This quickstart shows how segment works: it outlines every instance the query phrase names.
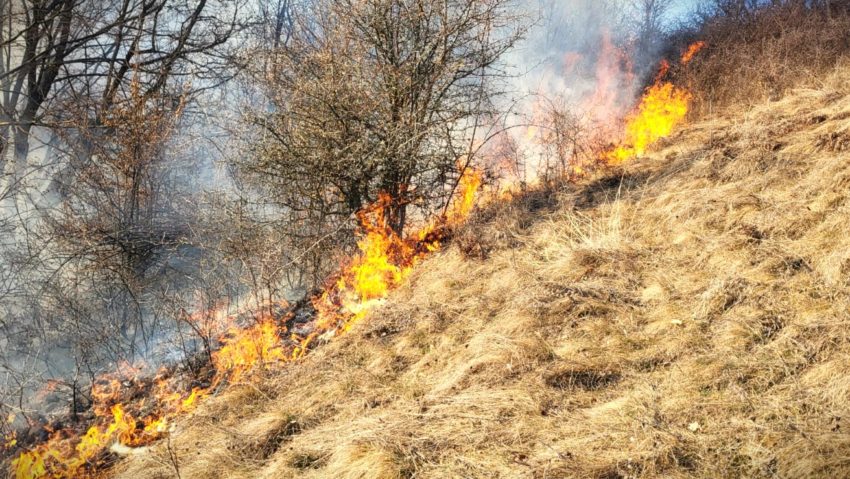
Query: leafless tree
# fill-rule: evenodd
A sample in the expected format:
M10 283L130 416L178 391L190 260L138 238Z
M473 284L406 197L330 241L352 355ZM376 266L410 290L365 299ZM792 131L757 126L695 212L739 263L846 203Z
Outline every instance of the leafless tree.
M260 25L262 29L261 39L273 48L278 48L283 45L286 45L294 30L294 25L296 10L300 3L296 0L275 0L267 2L260 2Z
M244 1L204 0L189 3L172 0L0 0L0 88L2 92L0 99L0 175L4 174L8 160L14 159L16 176L25 175L33 127L40 126L56 129L76 124L65 115L68 104L86 105L89 124L98 125L98 112L107 110L127 92L131 71L140 76L144 96L158 94L171 82L194 83L196 89L209 88L227 79L226 60L232 52L229 40L243 28L241 13Z
M349 0L335 1L317 0L297 12L289 24L293 28L287 40L261 60L272 67L257 77L274 107L268 115L253 115L248 119L259 127L255 151L238 162L241 172L272 194L285 213L289 236L295 251L308 251L317 239L335 236L336 231L349 232L347 224L351 214L384 193L392 200L385 213L388 224L398 232L404 230L410 206L435 209L444 203L461 167L471 161L478 127L493 114L494 80L500 75L499 60L521 34L521 20L510 0Z
M19 399L34 391L40 378L92 376L98 368L122 358L130 359L151 336L160 310L155 303L159 296L176 294L187 278L174 272L179 251L198 247L192 232L197 206L186 196L189 170L175 138L182 126L181 120L197 114L207 92L214 91L238 73L240 39L254 22L247 0L0 0L0 238L0 369L6 373L5 384L0 384L0 405L10 402L9 391ZM35 143L47 143L47 153L34 154ZM83 381L74 381L70 391L75 395Z

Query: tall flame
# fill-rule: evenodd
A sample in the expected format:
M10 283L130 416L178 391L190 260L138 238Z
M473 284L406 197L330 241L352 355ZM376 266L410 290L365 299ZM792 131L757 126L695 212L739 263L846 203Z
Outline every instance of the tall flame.
M645 153L648 147L671 134L675 127L679 125L686 117L691 97L690 93L673 85L672 83L663 82L655 84L648 88L636 110L627 117L625 131L625 139L620 145L605 154L605 158L609 164L621 163Z
M609 164L621 163L644 154L648 148L660 140L669 136L686 118L692 96L688 91L664 80L670 68L668 61L663 61L653 84L645 92L636 109L626 117L624 138L620 144L611 150L603 153L602 160ZM686 65L705 46L705 42L698 42L691 45L682 56L681 63Z

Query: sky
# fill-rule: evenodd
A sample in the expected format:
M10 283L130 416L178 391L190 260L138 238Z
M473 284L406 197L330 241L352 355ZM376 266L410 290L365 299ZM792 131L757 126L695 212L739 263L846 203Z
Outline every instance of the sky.
M671 11L671 17L676 18L687 19L690 13L694 11L700 4L709 3L704 0L676 0Z

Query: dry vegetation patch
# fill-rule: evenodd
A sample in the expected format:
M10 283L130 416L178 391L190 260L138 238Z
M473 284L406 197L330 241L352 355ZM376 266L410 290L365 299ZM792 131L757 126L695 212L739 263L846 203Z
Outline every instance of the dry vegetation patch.
M695 38L705 42L709 47L689 63L687 67L674 72L678 84L688 87L694 95L695 103L693 112L700 116L713 115L728 108L734 109L743 105L754 106L766 100L774 102L785 97L790 90L804 86L817 89L823 86L823 79L839 64L846 64L850 42L850 4L844 0L815 1L776 0L769 2L752 2L736 1L718 2L723 8L705 11L695 28L691 32L687 28L675 34L686 45ZM803 119L811 123L823 123L830 115L818 114Z
M850 102L843 71L821 89L805 91L737 115L693 125L664 151L587 184L558 188L487 209L463 232L455 245L418 268L408 285L352 332L254 386L238 386L205 404L198 413L182 422L170 441L177 459L169 460L164 443L119 465L118 478L193 477L317 477L372 478L456 477L599 478L654 477L847 477L850 473L849 415L850 313L849 157L843 149L824 146L821 139L845 129Z

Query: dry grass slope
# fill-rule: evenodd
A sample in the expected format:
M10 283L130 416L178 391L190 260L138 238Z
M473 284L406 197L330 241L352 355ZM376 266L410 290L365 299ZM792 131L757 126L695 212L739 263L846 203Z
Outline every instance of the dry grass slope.
M165 443L125 460L116 469L119 478L259 478L419 478L850 477L850 184L850 71L844 70L816 90L804 90L746 112L691 125L649 157L582 185L538 193L484 211L448 250L420 267L407 287L354 332L300 362L250 384L235 385L182 422L170 442L176 466Z

